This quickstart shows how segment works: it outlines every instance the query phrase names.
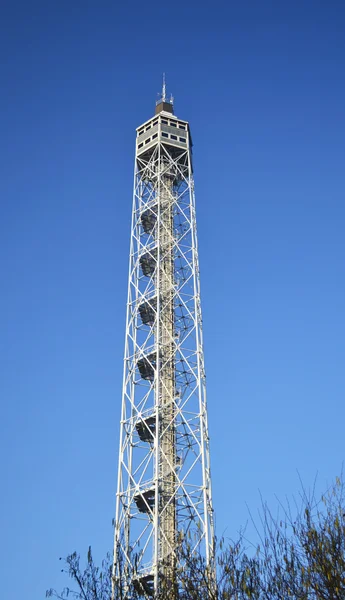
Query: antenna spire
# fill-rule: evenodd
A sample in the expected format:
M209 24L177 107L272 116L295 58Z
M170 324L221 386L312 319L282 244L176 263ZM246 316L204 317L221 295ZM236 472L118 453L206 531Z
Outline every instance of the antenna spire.
M163 77L162 94L162 101L165 102L166 100L166 86L165 73L163 73Z
M156 114L163 111L172 113L173 115L173 107L174 99L172 95L171 94L170 99L167 98L166 81L165 72L163 73L162 84L162 90L158 95L158 99L156 102Z

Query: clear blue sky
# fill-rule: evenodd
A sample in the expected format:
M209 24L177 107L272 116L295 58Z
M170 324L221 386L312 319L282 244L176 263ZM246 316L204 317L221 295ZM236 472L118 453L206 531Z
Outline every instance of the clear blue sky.
M345 241L345 115L345 5L343 0L237 1L117 2L113 0L3 1L0 18L1 237L0 355L1 365L1 587L3 600L40 600L49 586L63 587L57 558L75 549L84 552L91 543L98 558L111 548L117 461L135 129L152 114L163 70L175 99L176 114L190 121L195 147L195 169L214 495L218 534L234 535L248 517L246 502L254 513L260 502L258 489L274 508L275 496L295 495L299 487L297 469L308 488L317 472L320 490L339 472L344 459Z

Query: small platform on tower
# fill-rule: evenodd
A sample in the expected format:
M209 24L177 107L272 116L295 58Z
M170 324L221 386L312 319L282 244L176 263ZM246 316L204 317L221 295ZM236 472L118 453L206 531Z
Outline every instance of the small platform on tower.
M146 234L151 234L154 229L157 219L157 205L155 205L151 207L146 209L141 215L141 222L143 229Z
M153 275L155 271L157 260L157 248L153 248L151 251L146 253L141 256L139 261L143 275L148 277Z
M157 298L153 298L139 305L139 313L143 324L152 326L155 321L157 309Z
M153 574L147 574L145 575L139 576L133 580L133 584L136 591L140 595L145 595L153 597L154 593L154 578Z
M141 377L150 381L154 381L154 370L156 366L156 353L152 353L138 360L137 364Z
M136 424L136 429L138 434L141 441L146 442L152 442L154 438L154 434L156 429L156 420L155 416L151 416L147 418L140 421Z
M140 513L148 513L153 511L155 503L155 492L154 487L138 494L134 496L134 501Z

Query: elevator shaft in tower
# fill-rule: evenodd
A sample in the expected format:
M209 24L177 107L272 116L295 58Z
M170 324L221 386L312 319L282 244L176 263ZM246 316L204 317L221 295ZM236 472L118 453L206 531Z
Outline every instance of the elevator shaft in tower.
M158 506L157 553L163 578L167 582L173 582L175 565L176 526L175 481L176 450L175 443L175 412L174 403L175 391L174 350L174 245L173 216L174 199L173 194L173 174L168 172L163 160L160 166L161 173L158 179L158 221L157 225L158 249L158 260L156 280L158 304L158 316L156 337L159 360L159 368L156 389L156 398L159 428L158 475L158 485L159 497Z

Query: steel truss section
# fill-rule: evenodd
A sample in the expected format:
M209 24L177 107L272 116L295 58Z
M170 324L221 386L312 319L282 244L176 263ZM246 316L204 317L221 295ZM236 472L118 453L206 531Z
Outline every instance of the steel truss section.
M165 121L163 111L156 121L157 135L149 150L136 152L130 257L120 440L116 512L113 580L127 589L134 585L143 597L154 598L164 581L178 591L176 545L182 534L188 536L193 552L202 554L212 567L214 540L204 362L194 189L189 125L185 122L185 142L175 146L162 137Z

